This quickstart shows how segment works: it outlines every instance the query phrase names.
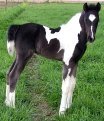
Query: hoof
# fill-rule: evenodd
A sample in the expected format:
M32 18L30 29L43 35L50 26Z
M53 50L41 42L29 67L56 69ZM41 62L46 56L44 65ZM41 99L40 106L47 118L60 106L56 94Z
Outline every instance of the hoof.
M65 116L65 111L59 111L59 116Z
M69 109L71 106L72 105L68 103L66 106L66 109Z
M7 106L13 108L15 108L15 106L14 102L9 100L5 100L6 107Z
M66 104L66 109L69 109L71 107L72 103L72 101L69 102L68 100Z

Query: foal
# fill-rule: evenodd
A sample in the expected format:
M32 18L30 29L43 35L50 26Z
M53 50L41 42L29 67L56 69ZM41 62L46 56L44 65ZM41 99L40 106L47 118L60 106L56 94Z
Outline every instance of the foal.
M70 108L70 107L72 103L72 97L76 82L75 77L76 77L76 73L78 62L81 58L86 50L87 42L93 42L95 39L95 35L97 27L99 20L99 13L101 6L99 2L95 5L88 5L86 2L83 6L83 11L80 13L78 13L71 18L68 23L65 24L56 29L50 28L47 27L42 25L33 23L29 23L21 25L11 25L8 31L8 35L7 48L10 55L13 55L14 51L14 47L15 48L16 54L16 58L13 63L7 75L6 97L5 101L6 105L11 107L15 107L15 89L17 81L26 64L33 54L38 54L51 59L56 59L62 61L64 66L63 71L62 92L61 104L60 105L59 114L64 114L66 110L66 109Z

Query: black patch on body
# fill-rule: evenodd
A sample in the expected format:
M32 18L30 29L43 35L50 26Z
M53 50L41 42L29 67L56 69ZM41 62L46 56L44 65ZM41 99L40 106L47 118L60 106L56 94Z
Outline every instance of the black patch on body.
M61 28L62 27L59 27L55 29L51 28L50 29L52 34L56 33L54 32L59 32Z
M79 42L76 44L73 55L70 61L75 61L73 62L78 63L79 59L80 60L84 53L86 49L87 38L85 34L81 31L79 35L78 33L78 36Z
M8 41L13 40L15 40L15 44L17 53L27 53L31 51L33 51L33 52L46 57L52 59L62 60L63 56L64 50L60 50L59 52L60 44L60 43L58 39L56 38L51 39L49 43L48 42L46 38L46 33L44 27L42 25L33 23L29 23L21 25L15 26L17 25L15 25L11 26L11 29L9 29L8 36ZM53 33L54 32L57 31L58 33L59 29L51 29ZM16 35L15 33L16 30ZM19 28L17 27L19 26Z
M38 51L37 52L37 53L50 59L53 59L62 60L63 56L64 50L60 50L59 52L60 47L60 43L58 39L57 38L51 39L49 43L48 42L45 37L42 42L41 40L38 44L40 46L40 50Z

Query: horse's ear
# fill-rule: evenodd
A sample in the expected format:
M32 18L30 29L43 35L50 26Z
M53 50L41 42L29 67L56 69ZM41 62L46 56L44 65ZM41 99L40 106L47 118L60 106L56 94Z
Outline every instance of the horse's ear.
M86 2L83 6L83 10L86 11L88 11L88 6Z
M101 4L98 2L96 6L96 10L99 12L101 8Z

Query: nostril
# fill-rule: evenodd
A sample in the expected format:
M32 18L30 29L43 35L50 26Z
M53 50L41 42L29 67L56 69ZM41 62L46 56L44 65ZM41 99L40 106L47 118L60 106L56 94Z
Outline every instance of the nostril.
M88 36L88 40L91 40L91 38L92 37Z
M88 40L91 42L95 39L90 36L88 36Z
M92 41L93 40L90 36L90 41Z

